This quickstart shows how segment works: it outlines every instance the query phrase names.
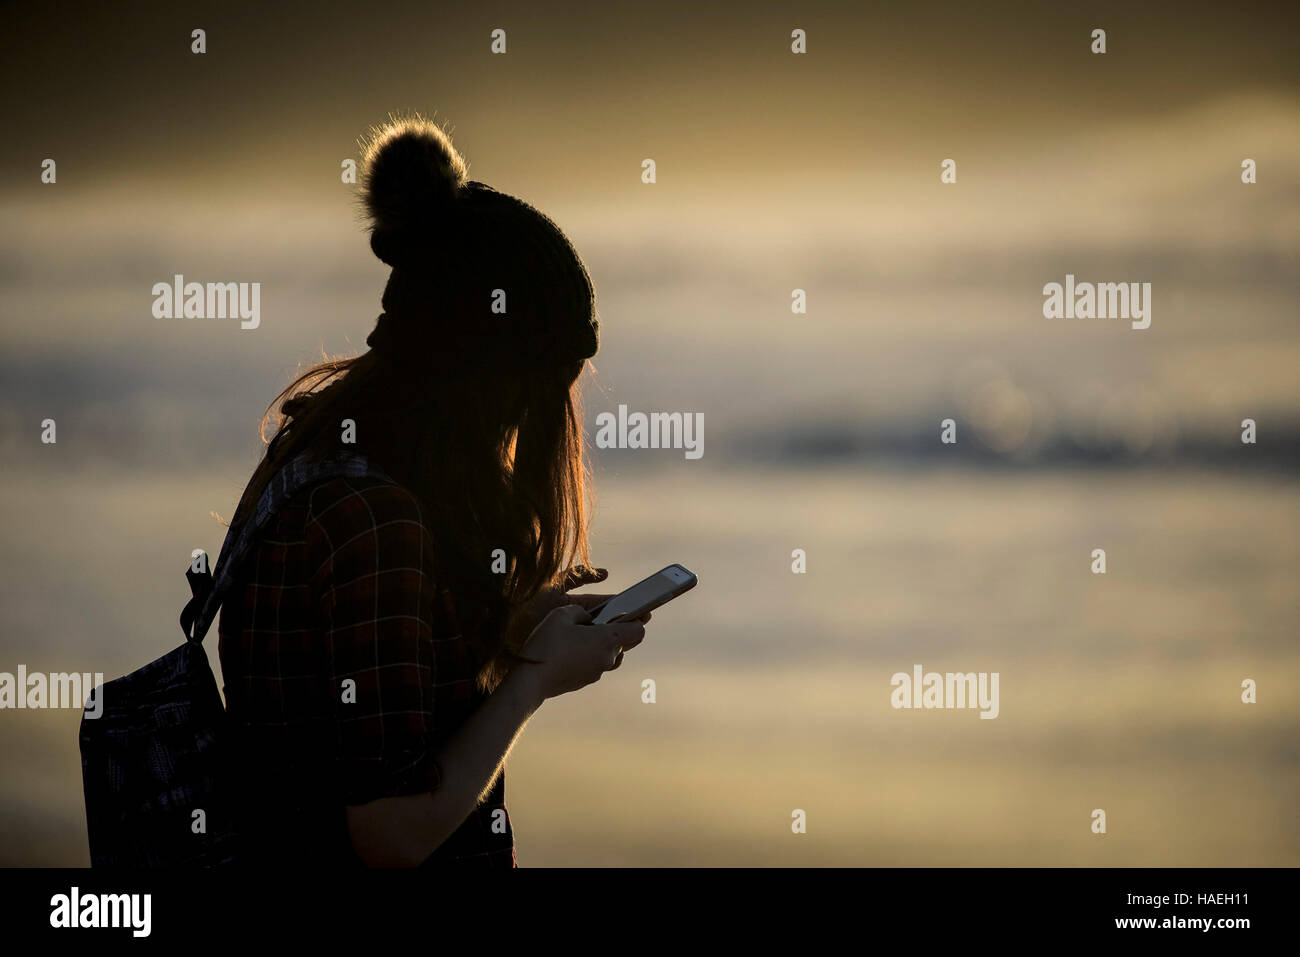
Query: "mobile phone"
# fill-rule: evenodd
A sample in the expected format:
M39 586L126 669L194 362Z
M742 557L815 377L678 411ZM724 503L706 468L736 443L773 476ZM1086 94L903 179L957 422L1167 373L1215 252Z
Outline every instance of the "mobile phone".
M634 620L663 605L694 587L698 581L697 576L680 564L672 564L609 599L589 612L593 624L606 624L622 620Z

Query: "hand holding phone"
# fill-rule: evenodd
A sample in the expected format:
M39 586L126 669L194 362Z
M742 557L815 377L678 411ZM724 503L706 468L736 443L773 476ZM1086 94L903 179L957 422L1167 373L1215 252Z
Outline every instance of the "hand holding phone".
M593 624L608 624L616 621L635 620L691 589L699 582L697 576L680 564L672 564L609 599L602 604L589 610Z

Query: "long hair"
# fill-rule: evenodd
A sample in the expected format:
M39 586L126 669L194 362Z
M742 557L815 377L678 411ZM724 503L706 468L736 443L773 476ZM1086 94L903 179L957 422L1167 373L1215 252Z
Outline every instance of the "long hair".
M373 350L352 358L326 359L298 375L267 408L259 430L268 447L239 504L232 523L246 519L272 476L289 460L302 453L322 456L339 449L342 419L354 420L356 443L347 448L367 456L418 499L436 547L440 585L451 591L460 628L486 628L496 635L496 655L479 674L480 687L491 690L516 658L532 624L522 607L543 590L559 585L573 567L588 564L587 473L580 420L579 378L586 360L521 369L476 370L475 376L407 376ZM492 573L492 555L497 548L506 555L506 574Z

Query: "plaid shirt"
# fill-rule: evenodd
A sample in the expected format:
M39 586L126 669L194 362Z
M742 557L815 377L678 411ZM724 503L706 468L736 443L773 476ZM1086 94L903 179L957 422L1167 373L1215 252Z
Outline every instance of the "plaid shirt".
M237 573L219 620L219 652L232 734L243 857L278 864L359 865L346 831L345 807L385 797L420 793L438 788L441 772L433 756L484 699L475 677L491 653L491 637L458 630L450 594L436 583L433 542L415 497L399 486L377 478L341 478L324 481L293 496L271 523ZM505 807L503 773L486 799L425 863L486 867L515 867L513 834Z

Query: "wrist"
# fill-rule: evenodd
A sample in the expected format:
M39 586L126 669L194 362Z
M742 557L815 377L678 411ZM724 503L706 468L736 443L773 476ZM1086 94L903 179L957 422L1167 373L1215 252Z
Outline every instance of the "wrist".
M508 686L510 693L530 712L536 710L548 697L545 688L543 664L523 661L513 664L503 683L503 687Z

